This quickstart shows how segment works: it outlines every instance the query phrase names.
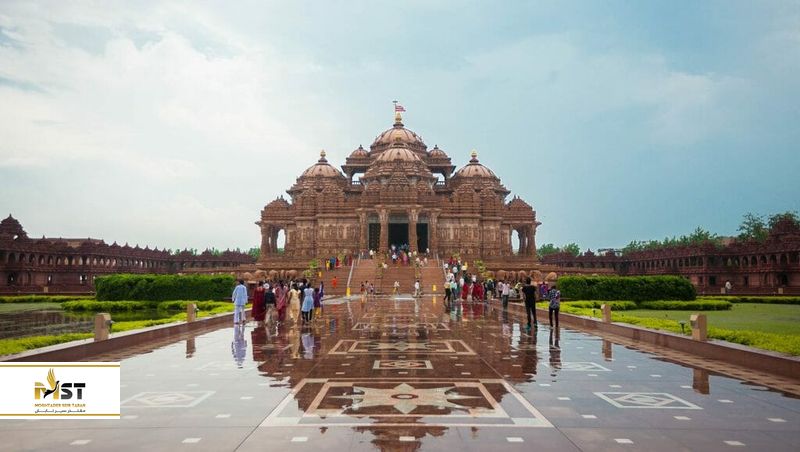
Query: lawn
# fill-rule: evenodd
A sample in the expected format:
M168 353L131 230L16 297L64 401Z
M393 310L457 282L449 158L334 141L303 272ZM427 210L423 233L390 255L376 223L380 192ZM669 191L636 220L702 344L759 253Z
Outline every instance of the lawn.
M749 303L736 303L729 311L707 311L701 312L707 316L709 327L713 327L734 330L746 330L780 334L800 336L800 305L765 304ZM650 318L669 319L677 321L686 321L688 326L689 316L698 311L658 310L638 310L623 311L625 315L643 318Z
M39 310L46 310L50 309L61 310L61 304L53 302L34 302L32 303L0 303L0 314L15 313L26 311Z

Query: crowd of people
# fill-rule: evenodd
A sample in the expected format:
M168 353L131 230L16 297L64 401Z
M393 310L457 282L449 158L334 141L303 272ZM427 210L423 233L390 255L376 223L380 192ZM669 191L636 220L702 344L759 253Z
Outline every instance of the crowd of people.
M503 309L507 309L509 299L512 295L522 297L524 301L527 321L526 330L538 328L538 322L535 303L543 300L548 302L549 324L557 328L559 324L561 294L555 283L542 282L537 285L533 283L532 278L527 277L524 282L518 282L514 285L509 281L502 280L496 281L490 278L480 280L477 274L469 272L467 262L462 263L458 258L451 257L449 261L443 264L445 275L444 289L445 295L444 301L446 309L458 308L457 303L489 302L493 296L500 299Z
M318 287L312 287L308 280L304 278L299 280L286 282L282 280L273 285L264 281L258 282L253 292L252 317L259 327L268 323L279 325L288 321L303 325L308 325L316 318L321 316L323 309L323 299L325 291L324 282L320 281ZM235 306L234 317L234 324L239 325L246 323L244 308L248 300L247 289L244 281L240 280L233 292L232 298Z

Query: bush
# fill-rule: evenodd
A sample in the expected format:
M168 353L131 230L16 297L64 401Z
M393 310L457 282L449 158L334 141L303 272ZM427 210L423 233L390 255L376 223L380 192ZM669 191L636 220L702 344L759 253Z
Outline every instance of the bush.
M629 301L582 301L576 301L562 302L562 306L569 306L577 308L600 309L603 304L610 304L613 311L620 311L636 309L639 307L635 302ZM545 300L545 306L547 303Z
M558 286L564 298L576 300L629 300L634 301L657 300L694 300L696 296L695 288L687 279L677 276L646 276L624 277L602 276L587 277L583 276L564 276L559 279Z
M185 310L188 303L192 302L197 304L198 309L205 311L212 310L222 306L230 305L230 302L208 301L165 301L161 302L153 301L105 301L81 300L79 301L70 301L62 304L63 309L69 311L111 312L128 312L151 309L166 310Z
M202 300L220 300L230 298L235 280L231 275L216 276L198 275L144 275L118 274L95 278L95 283L97 299L110 301L125 300L158 301L195 299Z
M714 300L700 299L693 301L667 301L663 300L653 301L644 301L639 303L639 308L643 309L658 310L683 310L702 311L725 310L729 310L733 307L731 302L723 300Z
M752 296L703 296L702 299L715 300L724 300L733 303L750 303L773 304L787 304L796 305L800 304L800 297L796 296L761 296L756 295Z
M58 296L50 295L26 295L24 296L4 296L0 297L0 303L32 303L43 302L58 303L74 300L90 300L95 297L89 296L83 296L75 295L77 296L63 295Z

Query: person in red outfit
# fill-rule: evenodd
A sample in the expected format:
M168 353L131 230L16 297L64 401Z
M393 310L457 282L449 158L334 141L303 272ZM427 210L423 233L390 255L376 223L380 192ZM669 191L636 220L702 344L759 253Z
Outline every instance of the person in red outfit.
M252 309L252 315L258 326L262 326L264 323L266 313L265 298L265 290L263 282L259 281L254 291Z

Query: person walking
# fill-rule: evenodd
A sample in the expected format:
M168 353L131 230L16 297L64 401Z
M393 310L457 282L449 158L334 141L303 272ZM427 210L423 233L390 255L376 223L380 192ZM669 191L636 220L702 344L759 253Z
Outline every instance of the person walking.
M248 295L244 280L239 280L238 284L234 289L232 296L232 300L234 304L234 324L237 325L246 323L246 319L245 306L248 300Z
M549 310L548 308L549 316L550 326L553 327L553 319L555 313L555 326L557 330L559 327L559 314L560 310L561 294L554 283L550 289L548 294L549 302Z
M394 295L398 294L400 285L399 282L400 281L395 280L393 286L393 293Z
M420 281L417 279L414 284L414 297L420 297L421 295Z
M282 280L280 280L275 290L276 307L278 314L278 323L282 323L285 322L287 304L288 300L288 293L287 289Z
M500 288L499 290L501 295L502 305L504 309L507 308L510 291L510 284L504 280L500 282Z
M266 313L265 296L266 289L264 287L264 283L261 281L259 281L254 291L253 298L252 311L252 315L253 319L257 322L257 326L263 326Z
M322 304L325 291L324 290L324 282L320 281L320 286L316 289L314 297L314 317L318 317L321 316L323 309L323 304Z
M273 323L274 317L274 312L276 304L276 299L275 294L272 288L269 283L265 283L265 288L264 303L266 308L265 319L266 322Z
M298 322L300 313L300 299L301 293L296 283L292 287L292 288L289 292L289 316L293 321Z
M527 331L530 332L532 325L534 329L538 329L538 324L535 304L538 293L537 287L531 284L531 277L526 278L526 282L521 289L522 293L523 293L525 306L527 319ZM533 317L533 324L531 321L531 317Z
M303 323L307 323L311 321L312 313L314 306L314 294L315 290L308 286L304 289L303 294L304 298L303 299L302 307L301 307Z

